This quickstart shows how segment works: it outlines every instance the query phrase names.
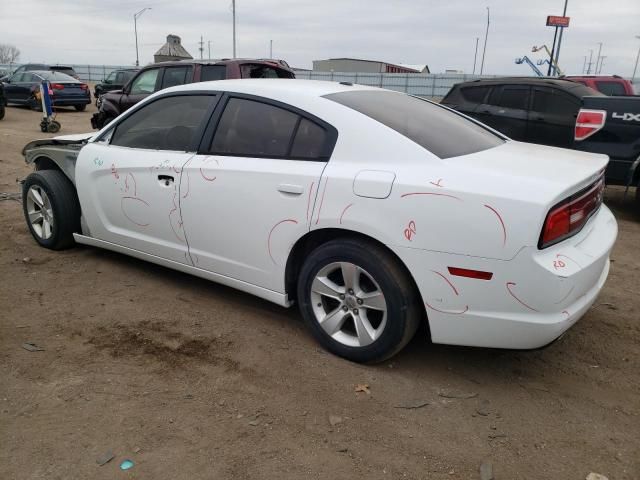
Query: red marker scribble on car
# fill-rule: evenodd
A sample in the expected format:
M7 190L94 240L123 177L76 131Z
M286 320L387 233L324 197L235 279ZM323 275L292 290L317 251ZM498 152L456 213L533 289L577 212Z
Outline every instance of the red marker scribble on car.
M271 247L271 238L273 233L276 228L282 224L287 223L291 223L298 224L298 221L294 219L285 219L276 223L271 229L268 236L267 242L268 252L271 259L274 264L277 265L277 263L272 254Z
M468 305L465 306L463 310L459 311L444 310L436 308L437 307L432 306L429 302L425 301L425 305L431 309L440 313L459 315L466 313L469 309ZM457 289L449 279L443 274L437 271L433 270L431 272L442 278L448 285L452 290L454 292L455 296L459 296L459 293Z
M489 205L485 204L484 207L485 207L493 212L497 217L500 223L502 228L503 238L503 246L506 245L507 237L507 233L505 224L502 217L498 211L493 207Z
M507 290L512 297L522 305L528 309L535 312L539 312L540 311L530 306L517 297L512 291L511 288L512 286L516 286L516 283L512 282L507 282L506 285Z
M406 229L405 227L404 234L405 237L408 241L412 241L413 237L416 233L416 226L415 221L411 220L408 225Z
M349 204L343 209L343 210L340 216L339 220L339 224L342 224L342 221L345 214L348 209L353 206L353 203Z

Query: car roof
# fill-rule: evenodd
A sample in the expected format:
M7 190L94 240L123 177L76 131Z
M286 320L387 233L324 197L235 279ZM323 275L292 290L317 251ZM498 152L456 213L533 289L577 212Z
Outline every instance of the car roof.
M194 91L203 90L251 94L268 97L272 96L277 97L283 96L305 98L314 97L318 98L330 94L348 91L369 90L380 90L376 87L352 84L347 82L336 82L316 80L288 79L242 79L220 80L187 84L169 88L160 92Z
M144 67L144 69L159 66L169 66L190 64L211 65L224 65L238 63L255 63L269 65L273 65L285 69L291 69L284 61L276 59L237 58L223 58L221 59L193 59L175 60L153 63Z
M45 70L33 70L24 73L35 74L46 79L47 77L51 77L53 75L59 75L67 78L59 78L60 82L69 81L77 82L79 81L72 77L71 76L59 71Z
M492 85L509 83L510 84L537 85L553 85L559 87L574 88L577 83L570 80L556 78L554 77L500 77L496 78L472 80L458 84L461 86L480 85Z

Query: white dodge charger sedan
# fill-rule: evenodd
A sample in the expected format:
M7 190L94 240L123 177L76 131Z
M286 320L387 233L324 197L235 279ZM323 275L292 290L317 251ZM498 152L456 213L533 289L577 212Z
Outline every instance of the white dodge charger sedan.
M24 217L36 241L45 248L60 249L79 243L105 248L228 285L287 307L296 302L311 333L328 350L355 362L376 362L394 355L413 337L421 321L427 322L433 343L524 349L540 347L555 340L588 310L604 284L609 268L609 255L617 234L616 220L602 202L604 170L608 157L515 142L464 116L426 100L391 91L344 83L280 80L234 80L191 84L163 90L136 105L97 133L34 141L24 147L25 160L36 167L23 184Z

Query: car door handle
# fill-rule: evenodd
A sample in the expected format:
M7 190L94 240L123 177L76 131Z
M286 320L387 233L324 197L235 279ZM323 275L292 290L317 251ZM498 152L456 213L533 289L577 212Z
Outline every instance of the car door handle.
M299 185L287 184L279 184L277 190L283 193L285 193L299 195L303 193L305 188Z
M166 187L167 187L171 186L174 182L174 178L173 176L165 175L158 175L158 180L161 186Z

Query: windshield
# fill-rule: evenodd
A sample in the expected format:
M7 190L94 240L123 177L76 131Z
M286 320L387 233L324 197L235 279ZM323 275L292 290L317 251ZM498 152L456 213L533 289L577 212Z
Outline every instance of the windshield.
M60 72L54 71L37 71L36 74L41 77L45 79L50 81L69 82L78 82L75 78Z
M504 143L504 139L477 123L434 103L401 93L384 90L359 90L361 91L344 92L325 95L326 98L351 108L389 127L408 138L442 159L470 154L498 146Z

